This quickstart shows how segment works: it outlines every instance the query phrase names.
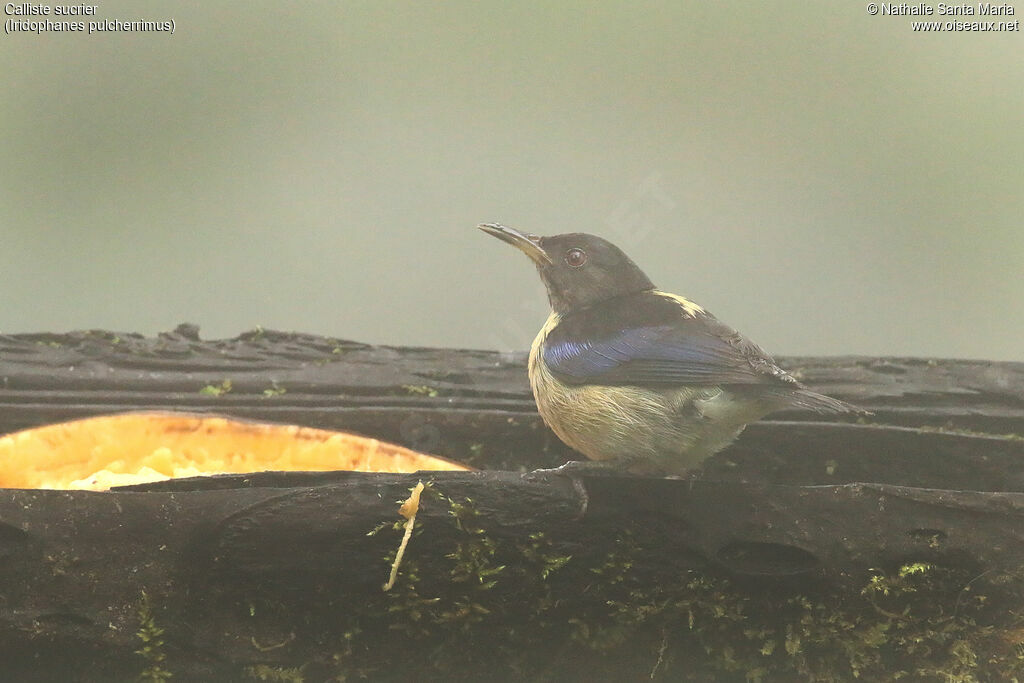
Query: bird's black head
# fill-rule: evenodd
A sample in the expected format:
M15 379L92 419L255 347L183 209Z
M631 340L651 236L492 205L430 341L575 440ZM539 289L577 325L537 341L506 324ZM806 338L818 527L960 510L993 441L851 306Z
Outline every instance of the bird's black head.
M546 287L552 309L561 315L622 295L653 289L654 285L647 277L618 247L599 237L583 233L574 233L545 237L528 234L499 224L482 224L480 229L517 247L533 260Z

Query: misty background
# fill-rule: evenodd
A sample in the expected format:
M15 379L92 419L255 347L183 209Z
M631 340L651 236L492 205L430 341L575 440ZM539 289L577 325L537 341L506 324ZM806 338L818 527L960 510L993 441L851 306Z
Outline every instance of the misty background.
M203 338L229 337L258 325L384 344L525 350L547 314L546 299L533 267L523 255L473 228L479 222L500 222L542 235L585 230L617 242L661 288L686 295L776 354L866 354L1024 360L1024 39L1020 33L914 33L910 17L869 16L863 3L751 2L363 2L98 2L97 19L176 21L175 33L0 35L0 331L7 333L97 328L153 334L185 321L200 324Z

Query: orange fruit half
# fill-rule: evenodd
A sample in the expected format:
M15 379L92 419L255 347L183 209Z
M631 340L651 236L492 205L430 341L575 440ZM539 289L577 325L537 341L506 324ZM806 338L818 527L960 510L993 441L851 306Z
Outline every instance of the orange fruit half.
M103 490L116 486L159 481L172 478L215 474L266 471L322 471L411 472L423 470L470 470L467 466L381 441L352 434L304 427L251 422L214 416L179 413L130 413L84 419L34 428L0 437L0 488L86 489Z

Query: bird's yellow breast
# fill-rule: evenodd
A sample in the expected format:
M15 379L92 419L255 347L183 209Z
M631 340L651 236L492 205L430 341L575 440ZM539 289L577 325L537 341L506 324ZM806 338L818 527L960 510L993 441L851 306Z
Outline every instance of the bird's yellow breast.
M528 370L531 378L538 369L538 365L544 342L552 330L557 326L560 321L560 316L552 310L547 320L535 338L531 346L528 363Z

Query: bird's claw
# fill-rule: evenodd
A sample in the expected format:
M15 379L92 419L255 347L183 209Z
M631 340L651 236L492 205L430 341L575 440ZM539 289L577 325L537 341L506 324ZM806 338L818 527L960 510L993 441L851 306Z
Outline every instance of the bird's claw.
M576 474L589 474L599 471L605 471L609 468L602 463L590 461L582 461L570 460L560 466L553 468L543 468L534 470L525 475L529 478L535 475L540 476L549 475L570 476Z
M583 482L579 475L591 469L592 462L576 461L569 461L558 467L537 469L524 474L523 478L529 481L535 481L542 480L552 475L568 477L572 484L573 490L580 502L580 507L575 519L582 519L586 514L589 504L589 495Z

